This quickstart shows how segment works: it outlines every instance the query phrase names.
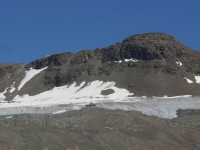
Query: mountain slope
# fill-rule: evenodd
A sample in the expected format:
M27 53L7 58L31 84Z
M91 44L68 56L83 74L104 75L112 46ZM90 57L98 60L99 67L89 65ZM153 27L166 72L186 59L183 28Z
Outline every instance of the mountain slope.
M0 81L1 99L11 101L18 95L22 96L26 94L33 96L51 90L56 87L70 85L76 82L78 87L81 83L85 83L80 89L88 86L88 83L93 81L114 82L115 84L113 88L105 87L100 95L109 96L112 92L116 93L117 91L112 88L126 89L130 94L125 96L133 94L136 96L159 96L196 95L200 95L200 86L199 82L200 66L200 52L191 49L181 43L176 39L170 35L162 33L148 33L144 34L134 35L127 38L120 43L117 43L106 48L91 50L84 50L77 53L70 53L70 52L52 55L32 62L26 65L4 65L0 66L1 72ZM33 76L28 78L26 77L32 75ZM26 83L23 79L26 78ZM36 73L31 73L31 71ZM24 82L22 86L22 81ZM111 93L107 91L112 91Z

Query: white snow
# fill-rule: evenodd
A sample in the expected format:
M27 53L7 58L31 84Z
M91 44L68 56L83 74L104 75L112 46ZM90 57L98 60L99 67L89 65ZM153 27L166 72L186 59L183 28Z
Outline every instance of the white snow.
M10 93L13 93L14 92L16 88L14 87L12 87L10 91Z
M130 59L125 59L124 58L124 62L131 62L129 61L135 62L139 61L137 60L132 58ZM117 61L113 61L116 63L122 63L123 61L121 60Z
M6 117L6 119L12 119L13 117L14 116L10 116Z
M83 82L79 85L77 85L75 81L73 84L60 87L56 87L51 90L32 96L27 95L19 96L17 95L12 101L12 103L4 103L0 104L0 108L10 107L31 106L48 106L60 104L75 104L84 105L90 102L96 103L104 101L120 101L129 100L130 98L129 96L133 95L133 93L130 93L128 90L116 87L115 84L117 83L113 82L105 82L97 80L96 81L90 82L89 83ZM102 90L112 89L113 91L114 89L114 93L107 95L106 96L101 94Z
M116 63L122 63L122 60L118 60L120 61L113 61Z
M200 84L200 75L196 75L195 77L196 83Z
M193 81L185 77L184 77L189 84L193 83Z
M18 91L30 80L35 76L44 70L48 68L46 66L45 68L39 69L37 70L32 68L31 67L29 71L26 71L26 74L24 78L21 82L18 88Z
M132 58L130 59L126 59L123 61L127 62L131 62L129 61L135 62L139 61L137 60Z
M3 102L5 102L3 101L7 98L6 97L4 94L9 90L7 89L10 89L10 93L13 93L15 90L15 86L14 88L15 83L15 81L11 86L6 88L1 94L0 92L0 101Z
M178 65L181 66L184 65L179 61L175 63Z
M48 55L45 56L45 58L50 57L49 53Z
M5 92L0 93L0 101L5 101L3 100L7 97L4 95L6 93L8 88L7 88L3 91Z
M109 109L115 109L132 110L141 111L143 114L157 116L162 118L166 118L170 119L175 118L177 117L176 112L179 109L200 109L200 102L199 97L180 98L172 99L165 99L164 97L160 99L149 98L145 99L147 100L138 98L138 101L133 102L119 103L121 102L111 103L101 103L97 106L100 107L101 107Z
M164 95L166 96L160 97L153 96L154 99L173 99L186 98L192 97L192 95L182 95L174 96L170 96Z
M97 80L89 83L83 82L79 85L75 83L68 85L60 87L56 87L51 90L32 96L27 95L21 96L16 96L13 101L13 103L0 103L0 114L12 114L19 113L23 110L24 113L36 112L37 107L38 108L37 112L43 113L47 112L55 114L63 113L68 110L79 109L87 104L91 102L96 103L97 107L102 107L110 109L136 110L148 115L152 115L164 118L169 118L169 119L177 117L176 112L179 109L200 109L200 102L199 97L193 97L190 95L183 95L170 97L166 96L160 97L155 97L149 98L144 96L140 97L129 97L133 94L125 89L119 88L115 86L115 82L105 82ZM100 91L110 89L114 90L114 93L106 96L102 95ZM62 108L62 104L67 106Z
M58 114L60 114L66 112L68 110L60 110L52 113L53 115Z
M14 92L16 88L14 87L15 83L15 81L10 87L10 93L13 93Z
M100 101L99 103L95 103L97 107L101 107L109 109L113 109L132 110L140 111L143 113L151 116L152 115L157 116L163 118L167 118L171 119L177 117L176 112L179 109L200 109L200 102L199 97L179 96L179 98L172 97L174 98L170 99L169 97L165 98L166 97L157 98L133 97L126 101ZM21 113L22 109L24 113L54 113L54 114L63 113L66 109L66 111L75 109L68 105L67 104L64 108L62 105L53 105L55 106L44 107L40 106L34 107L33 106L29 107L17 107L1 108L0 111L0 115L4 115L20 113ZM78 109L85 106L83 106L78 103L71 106L76 106L77 110ZM89 98L88 101L90 101Z
M191 97L191 95L184 95L169 97L169 96L149 98L145 96L139 97L132 97L134 93L130 93L128 90L116 87L116 83L112 81L106 82L97 80L88 83L82 82L79 86L75 81L73 84L60 87L56 87L51 90L32 96L26 95L21 96L17 96L13 99L11 104L7 102L0 103L0 114L13 114L22 112L27 113L36 112L43 113L47 112L55 114L63 113L68 110L80 109L82 107L91 102L95 103L97 107L102 107L112 109L134 110L139 111L145 114L149 115L153 115L164 118L173 118L177 117L176 112L179 109L200 109L200 102L199 97ZM107 96L101 94L101 91L111 89L115 92ZM7 91L6 89L1 96Z

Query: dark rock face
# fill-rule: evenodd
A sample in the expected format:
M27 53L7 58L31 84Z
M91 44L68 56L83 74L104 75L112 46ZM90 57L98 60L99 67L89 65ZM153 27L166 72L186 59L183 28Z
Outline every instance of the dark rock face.
M14 83L12 82L16 82L16 84L20 82L20 79L21 81L24 75L24 70L25 72L24 65L22 64L1 64L0 67L0 90L1 92L5 90L6 88L10 88L8 87Z
M43 68L47 66L51 67L56 66L60 66L68 63L69 62L69 58L73 56L73 53L68 52L66 53L57 54L49 56L48 56L44 58L34 61L27 65L26 68L28 68L32 67L36 69L40 69Z
M150 33L148 34L143 34L127 37L123 42L124 49L126 49L130 51L133 51L136 58L146 60L156 59L167 58L171 58L180 57L185 54L189 52L190 50L189 48L183 45L177 40L173 37L169 35L161 33Z
M127 58L135 58L141 60L149 60L167 58L178 58L190 52L191 50L187 47L183 45L177 40L171 36L166 34L160 33L151 33L147 34L143 34L131 36L127 38L121 43L111 46L105 49L103 49L103 60L117 60Z
M106 48L91 50L84 50L77 53L71 53L69 52L53 55L36 60L25 66L26 69L32 68L39 69L49 66L41 75L36 78L33 78L31 82L26 86L33 86L31 92L29 89L28 93L32 95L51 89L56 86L61 86L75 82L79 83L83 81L87 82L96 80L111 81L115 81L118 87L126 88L131 92L135 93L135 95L158 96L169 95L182 95L186 94L193 95L200 95L200 84L195 83L194 75L200 74L200 52L194 51L182 44L176 39L170 35L162 33L149 33L145 34L140 34L131 36L127 38L120 43L117 43ZM0 79L4 81L6 73L15 72L12 67L7 66L7 69L0 69ZM188 84L184 77L188 78L194 82L194 84ZM21 94L27 93L25 87L21 92ZM125 61L125 59L133 59L138 61ZM178 64L176 63L181 61L182 65ZM6 88L4 85L2 91ZM41 83L34 84L39 81Z

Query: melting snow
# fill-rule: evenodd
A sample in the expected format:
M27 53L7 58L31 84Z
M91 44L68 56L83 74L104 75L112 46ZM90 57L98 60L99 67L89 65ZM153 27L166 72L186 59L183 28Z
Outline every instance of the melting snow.
M120 61L113 61L116 63L122 63L122 60L118 60Z
M125 59L125 62L131 62L129 61L135 62L139 61L137 60L132 58L130 59Z
M181 66L184 65L179 61L175 63L178 65Z
M153 98L158 99L171 99L184 98L188 98L193 96L191 95L183 95L175 96L171 96L169 97L165 95L166 96L161 97L157 97L153 96Z
M138 98L138 101L134 102L120 103L102 103L97 106L109 109L115 109L132 110L141 111L143 114L157 116L162 118L166 118L170 119L178 117L177 116L176 111L179 109L200 109L200 102L199 97L195 97L171 99L165 99L164 97L160 99L149 98L145 99Z
M6 119L12 119L13 117L14 116L10 116L6 117Z
M60 114L66 112L66 110L61 110L51 113L55 115L56 114Z
M0 93L0 101L3 101L6 97L4 94L6 93L8 88L7 88L3 91L5 92Z
M125 59L124 58L124 62L131 62L129 61L135 62L139 61L137 60L132 58L130 59ZM123 61L121 60L117 61L113 61L116 63L122 63Z
M12 87L10 91L10 93L13 93L14 92L16 88L14 87Z
M19 96L18 95L13 99L12 103L4 103L0 104L0 108L10 107L31 106L48 106L60 104L71 104L69 103L76 104L81 104L83 105L88 103L92 101L92 102L96 103L104 101L119 101L128 100L133 93L130 93L128 90L116 87L115 84L117 83L113 82L105 82L97 80L86 84L86 82L82 82L79 86L75 83L74 83L68 86L68 85L60 87L56 87L51 90L32 96L27 95ZM102 89L103 90L108 90L106 89L111 89L115 92L111 94L106 96L101 94Z
M155 97L151 98L145 97L129 97L133 95L128 90L116 87L114 82L105 82L97 80L89 83L83 82L79 85L75 83L68 85L60 87L56 87L51 90L32 96L27 95L21 96L17 96L13 99L12 103L0 103L0 114L13 114L18 113L22 111L28 113L36 111L37 107L40 111L38 112L49 112L55 114L63 113L69 109L70 110L75 109L79 109L87 104L91 102L96 103L96 107L102 107L112 109L134 110L139 111L145 114L149 115L153 115L164 118L173 118L177 117L176 112L179 109L200 109L200 104L199 97L191 97L191 95L186 95L170 97L166 96L162 97ZM101 90L106 90L111 89L115 92L106 96L101 94ZM67 105L70 108L59 108L61 104ZM8 90L6 89L0 96L4 97L4 93Z
M14 92L16 88L14 87L15 83L15 82L10 86L11 90L10 88L10 93L13 93Z
M26 73L25 77L21 82L18 88L19 91L29 80L30 80L36 75L43 71L44 70L48 68L46 66L45 68L39 69L37 70L32 68L31 67L29 71L26 71Z
M185 77L184 77L189 84L193 83L193 81Z
M195 77L196 83L200 84L200 75L196 76Z

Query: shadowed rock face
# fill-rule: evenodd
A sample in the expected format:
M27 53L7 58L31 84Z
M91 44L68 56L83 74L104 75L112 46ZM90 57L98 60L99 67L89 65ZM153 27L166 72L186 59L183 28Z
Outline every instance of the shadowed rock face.
M47 56L46 57L32 62L25 67L28 68L32 67L36 69L40 69L45 67L48 66L60 66L68 63L69 59L69 58L73 56L73 54L69 52L66 53L56 54L55 55Z
M32 68L39 69L49 66L48 68L25 85L20 92L15 92L21 95L25 94L29 94L33 95L51 89L56 86L60 86L73 83L75 81L79 83L83 81L87 82L96 80L111 81L115 81L118 87L126 88L131 92L138 96L144 95L147 96L159 96L168 95L168 96L189 94L190 95L200 95L200 84L196 83L194 75L200 74L200 52L194 51L182 44L176 39L170 35L162 33L149 33L145 34L140 34L131 36L127 38L120 43L117 43L106 48L91 50L84 50L77 53L70 53L70 52L52 55L32 62L25 66L26 69ZM16 73L6 68L6 71L2 70L0 75L2 83L4 79L3 75L10 71L14 74ZM193 84L189 84L184 77L186 77L194 82ZM9 85L3 86L2 84L1 91ZM27 90L29 86L33 90ZM20 78L24 77L23 73ZM132 59L136 61L128 61Z

